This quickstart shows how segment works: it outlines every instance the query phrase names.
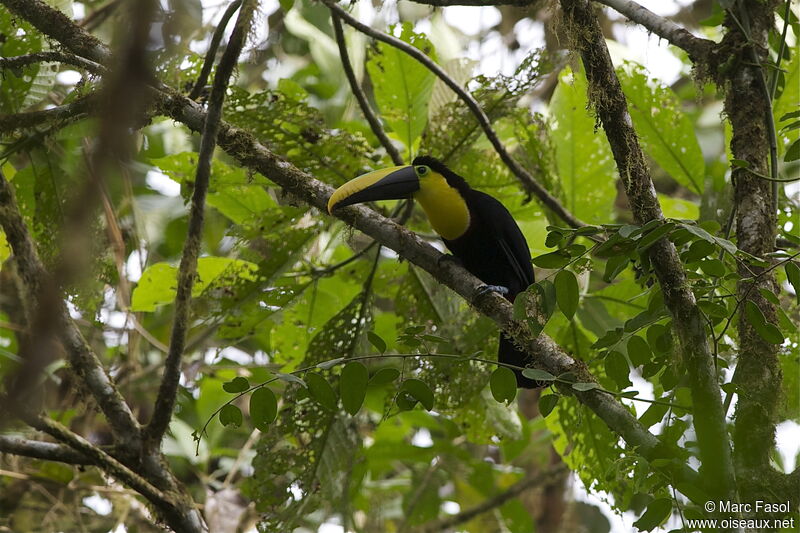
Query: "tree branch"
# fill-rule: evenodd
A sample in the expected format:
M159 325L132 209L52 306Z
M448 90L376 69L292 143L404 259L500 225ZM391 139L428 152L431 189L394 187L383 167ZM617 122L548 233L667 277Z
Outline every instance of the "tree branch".
M202 92L206 84L211 71L218 48L230 19L239 8L241 4L241 0L234 0L227 8L223 14L212 37L206 54L201 72L192 90L189 95L189 98L196 99Z
M15 69L41 62L58 62L74 66L95 74L101 74L106 70L97 63L80 57L75 55L57 51L47 51L45 52L38 52L16 57L0 58L0 69Z
M528 489L547 484L563 476L568 470L563 462L556 467L525 478L512 485L503 491L473 507L446 518L432 521L417 529L414 533L436 533L447 530L464 523L468 522L479 515L501 506L508 501L517 497Z
M201 244L205 202L211 171L211 163L219 130L225 93L247 36L255 7L254 0L244 0L242 4L234 29L214 77L207 114L205 118L189 218L187 235L179 268L174 317L169 350L165 363L164 373L155 404L153 417L145 430L145 444L151 449L157 449L169 424L175 404L181 369L181 359L184 351L187 331L189 327L191 295Z
M139 436L139 427L130 409L71 319L63 301L59 301L58 306L55 312L64 329L62 337L71 366L95 398L120 442L137 443ZM31 296L40 294L44 286L49 283L49 275L38 257L34 243L27 229L17 206L11 186L0 171L0 225L3 229L10 244L23 285Z
M204 531L199 515L194 509L190 510L186 508L168 492L163 492L138 474L79 435L74 433L64 426L43 416L23 416L29 425L48 434L57 440L64 443L80 454L86 457L104 471L126 484L144 497L159 510L165 521L176 531L196 532L200 533Z
M96 95L92 93L82 97L70 103L44 110L5 115L0 115L0 135L17 130L34 128L46 123L60 123L65 125L69 123L86 117L92 106L96 104Z
M443 81L448 87L454 91L470 110L476 118L484 133L504 163L518 179L527 192L536 196L542 204L551 210L571 227L578 227L586 225L571 213L553 196L524 168L510 155L494 131L488 118L475 99L420 50L392 36L378 31L360 22L339 6L332 0L320 0L326 5L338 16L348 24L369 36L386 43L406 53L421 63Z
M95 464L92 459L68 446L54 443L20 438L3 435L0 435L0 453L5 453L52 461L78 465Z
M334 11L330 11L336 40L338 47L343 68L353 93L361 109L373 132L387 152L395 165L399 166L404 164L402 156L386 134L382 126L380 121L370 107L366 97L357 80L350 61L343 30L339 16Z
M709 55L716 47L716 43L710 40L697 37L685 29L670 20L655 14L641 5L631 0L593 0L596 2L608 6L662 38L687 52L694 63L699 64L707 64Z
M44 34L49 36L58 41L64 46L75 54L100 64L106 63L110 58L110 50L99 39L81 30L63 13L51 7L41 0L0 0L11 12L23 18Z
M684 363L688 372L694 407L694 425L697 433L701 460L709 475L704 477L717 485L708 488L715 497L732 499L734 495L733 472L729 442L713 355L710 349L703 319L674 246L668 239L662 238L647 250L664 296L664 301L672 316L675 330L680 340ZM560 0L566 21L573 29L574 45L581 56L589 83L588 96L598 115L603 126L624 184L636 223L642 225L649 221L664 219L650 174L627 108L627 103L609 55L601 28L588 0Z

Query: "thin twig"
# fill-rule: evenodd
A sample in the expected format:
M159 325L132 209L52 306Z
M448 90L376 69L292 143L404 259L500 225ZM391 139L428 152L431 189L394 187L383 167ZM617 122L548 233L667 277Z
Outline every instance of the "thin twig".
M468 522L479 515L501 506L508 501L517 497L524 492L534 487L545 485L567 474L568 468L562 463L551 469L523 479L512 485L503 491L475 506L460 512L450 517L433 521L417 529L414 533L435 533L447 530L461 524Z
M3 435L0 435L0 453L5 453L34 458L71 464L85 465L95 463L90 458L70 447L60 444Z
M403 165L404 161L398 150L387 136L379 120L370 107L366 97L357 80L350 61L343 30L339 16L331 9L331 16L336 40L338 47L343 68L353 93L359 105L373 132L379 141L391 158L395 165Z
M674 45L686 51L694 63L706 64L709 58L709 54L717 47L713 41L697 37L685 29L670 20L655 14L641 5L631 0L595 0L596 2L610 7L625 16L632 21L640 24L650 31Z
M223 14L212 37L206 54L201 72L193 88L189 94L189 98L196 99L202 92L205 87L212 68L217 51L225 30L231 18L235 12L241 6L241 0L234 0L228 7Z
M234 29L214 77L207 115L203 130L189 218L187 235L180 263L172 333L164 373L155 404L153 417L145 430L146 445L154 449L158 447L172 417L179 382L181 362L189 326L191 296L201 244L205 202L211 171L211 164L222 115L222 106L231 77L245 42L255 8L254 0L245 0L242 4Z
M378 31L360 22L343 9L332 0L322 0L333 12L348 24L369 36L386 43L404 52L417 60L444 82L465 104L476 118L486 136L503 162L519 180L526 192L535 195L543 205L550 209L570 226L576 228L586 225L571 213L510 155L492 127L489 119L475 99L422 51L407 43L390 35Z
M0 69L14 69L41 62L57 62L74 66L95 74L102 74L107 70L96 62L85 59L76 55L57 51L47 51L45 52L38 52L20 56L0 58Z

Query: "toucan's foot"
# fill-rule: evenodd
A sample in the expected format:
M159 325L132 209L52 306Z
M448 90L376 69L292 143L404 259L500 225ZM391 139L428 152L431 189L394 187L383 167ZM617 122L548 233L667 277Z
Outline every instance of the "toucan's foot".
M475 294L475 298L478 298L490 292L495 292L501 295L505 296L510 292L508 288L504 286L496 285L483 285L478 288Z

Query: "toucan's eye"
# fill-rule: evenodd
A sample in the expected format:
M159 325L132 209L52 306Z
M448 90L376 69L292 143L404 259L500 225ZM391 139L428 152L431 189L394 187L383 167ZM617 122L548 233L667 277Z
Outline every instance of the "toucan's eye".
M426 175L427 174L429 170L427 166L420 166L416 167L417 174L421 177Z

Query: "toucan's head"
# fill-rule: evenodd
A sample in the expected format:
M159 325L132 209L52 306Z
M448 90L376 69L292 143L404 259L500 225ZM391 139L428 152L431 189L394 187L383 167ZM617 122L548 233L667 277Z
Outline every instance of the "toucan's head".
M335 191L328 201L328 210L330 214L335 209L359 203L372 201L410 198L417 196L422 191L432 190L442 185L448 186L460 190L467 186L465 180L451 171L435 158L428 156L421 156L414 159L412 165L398 166L377 170L360 176L344 184Z

